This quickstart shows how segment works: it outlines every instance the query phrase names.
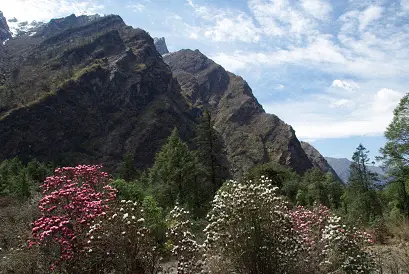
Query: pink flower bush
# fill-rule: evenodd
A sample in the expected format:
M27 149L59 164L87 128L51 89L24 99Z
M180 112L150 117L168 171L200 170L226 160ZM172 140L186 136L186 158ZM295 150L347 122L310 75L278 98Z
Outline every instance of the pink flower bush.
M85 242L83 239L85 230L89 227L92 220L99 216L104 215L108 207L107 203L116 198L116 190L108 185L108 174L101 171L102 166L98 165L81 165L74 167L68 167L58 168L54 171L54 175L46 178L44 184L41 185L43 197L39 202L39 208L43 215L37 220L32 223L32 234L33 240L29 242L29 246L36 244L48 245L50 243L56 243L59 248L59 258L56 262L70 260L78 253L83 251Z
M291 215L294 228L301 236L303 244L302 244L305 254L303 257L306 267L306 272L316 271L320 269L322 273L342 272L353 273L366 273L372 270L374 266L371 254L365 251L365 246L374 242L372 235L354 228L349 227L342 223L341 217L336 216L331 213L330 209L322 205L309 209L299 206L291 210L289 214Z

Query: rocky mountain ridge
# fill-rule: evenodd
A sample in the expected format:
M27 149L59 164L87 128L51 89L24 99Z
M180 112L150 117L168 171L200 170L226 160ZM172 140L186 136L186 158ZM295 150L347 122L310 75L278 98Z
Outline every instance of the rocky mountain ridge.
M12 37L11 34L7 21L2 12L1 10L0 12L0 43L2 43L7 40L11 38Z
M216 129L221 135L226 145L228 158L234 174L242 175L255 165L272 161L289 166L297 172L302 173L311 168L312 164L301 147L293 129L282 121L276 115L267 114L254 96L250 87L241 77L229 72L204 55L198 50L182 50L164 56L164 60L170 67L181 86L183 95L195 107L210 112L215 122Z
M119 163L126 152L134 154L136 168L145 168L152 165L155 154L176 124L184 137L193 136L194 122L189 113L189 108L181 94L179 84L174 80L170 70L156 50L152 39L145 31L128 27L119 16L106 16L86 23L71 15L70 17L53 20L38 35L18 37L9 41L0 53L0 57L5 61L0 63L0 72L5 78L0 88L1 103L0 112L0 160L17 156L23 159L36 158L43 161L53 161L58 164L101 163L108 167L114 167Z
M0 160L17 156L24 159L36 158L45 161L53 161L58 164L101 163L114 169L127 151L134 156L135 167L142 169L151 166L155 155L176 125L183 140L192 140L197 119L204 110L209 110L215 121L215 126L225 142L232 175L237 178L255 165L272 161L289 166L301 174L313 166L291 127L272 114L267 114L252 93L251 89L242 78L227 71L197 50L183 50L162 56L155 47L166 45L164 38L154 41L146 31L127 26L119 16L89 17L71 15L64 18L54 19L36 29L35 34L23 34L8 41L0 50Z
M310 160L312 162L313 166L321 170L322 172L327 173L331 173L334 177L335 178L341 182L343 182L343 180L339 177L337 173L327 161L326 158L321 155L317 149L307 142L301 141L301 145L307 156Z

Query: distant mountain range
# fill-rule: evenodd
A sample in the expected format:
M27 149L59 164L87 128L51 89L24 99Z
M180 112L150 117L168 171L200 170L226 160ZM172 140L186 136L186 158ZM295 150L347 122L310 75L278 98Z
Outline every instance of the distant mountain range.
M350 168L349 168L352 162L352 161L349 160L345 158L339 158L325 157L325 158L328 163L335 171L338 175L341 180L346 183L348 180L350 173ZM380 176L384 176L385 172L380 167L376 166L369 166L369 170L380 175Z

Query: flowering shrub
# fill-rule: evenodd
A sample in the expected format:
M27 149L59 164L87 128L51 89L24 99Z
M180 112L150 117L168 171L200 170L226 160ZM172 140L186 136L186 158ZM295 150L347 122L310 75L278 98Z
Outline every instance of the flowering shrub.
M315 272L319 269L321 273L345 273L367 273L373 270L374 265L372 255L364 251L365 245L373 242L372 236L366 233L342 224L340 217L334 216L327 207L320 205L310 210L300 206L296 207L290 212L295 230L301 235L305 254L302 256L305 264L303 268L307 272Z
M204 247L207 265L212 273L232 272L237 273L296 273L298 257L302 248L302 239L293 228L291 216L288 212L287 204L277 193L278 188L273 186L270 180L262 176L261 180L246 183L228 182L224 187L224 191L220 191L214 198L212 208L208 215L209 224L204 231L206 236Z
M170 238L176 244L173 250L179 261L178 273L198 273L201 269L213 273L370 273L374 268L372 256L365 249L365 245L372 242L371 236L354 228L349 228L341 223L341 219L333 215L327 207L320 205L310 209L299 207L290 209L284 199L277 194L277 187L273 187L270 180L263 177L258 181L243 183L239 183L232 181L226 184L215 197L208 218L209 223L204 231L206 238L202 246L198 246L190 230L190 224L187 212L177 206L171 213L172 219ZM202 255L204 264L200 264Z
M202 269L202 264L201 257L202 257L200 245L197 244L195 237L191 231L192 224L189 218L189 212L180 207L177 204L169 214L169 231L167 235L169 239L172 244L172 252L176 257L178 261L177 272L180 273L200 273Z
M101 215L104 215L107 208L107 203L115 198L116 194L116 190L107 185L108 174L99 170L103 167L96 165L92 166L82 165L74 167L68 167L58 168L54 171L54 175L46 178L44 184L41 185L43 197L39 202L39 208L43 215L37 220L33 222L32 235L33 239L29 242L29 246L36 244L41 244L48 247L53 248L58 257L55 263L73 260L76 255L78 256L84 249L86 245L84 238L84 232L90 225L91 221Z
M140 274L156 273L159 268L159 253L155 244L155 240L147 226L145 213L140 204L137 202L123 200L120 202L114 202L110 207L106 214L94 219L87 234L88 238L85 257L91 266L88 270L92 273L106 273L110 271L117 273L142 273Z
M346 273L369 273L375 269L374 257L363 249L368 244L373 242L372 236L366 232L360 231L355 228L351 228L341 224L341 218L336 216L331 216L322 232L322 236L321 241L324 247L322 251L323 260L321 262L321 268L324 273L337 273L341 272Z

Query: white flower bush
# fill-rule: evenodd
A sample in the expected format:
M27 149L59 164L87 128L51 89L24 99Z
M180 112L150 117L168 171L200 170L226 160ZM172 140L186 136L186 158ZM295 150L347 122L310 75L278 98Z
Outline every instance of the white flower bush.
M139 203L131 201L122 200L121 202L113 205L110 211L104 216L96 219L91 226L87 235L88 239L87 255L89 260L94 262L95 267L91 271L97 274L99 270L104 271L110 270L116 273L156 273L160 270L159 263L159 253L157 249L156 244L149 230L146 226L144 212Z
M373 242L373 237L369 234L347 226L341 224L341 218L336 216L331 216L322 232L322 236L321 240L323 247L321 252L322 258L321 265L322 273L370 273L374 271L376 267L374 259L371 253L365 250L365 246Z
M209 224L205 230L206 239L203 245L207 266L212 273L221 273L227 271L237 273L294 273L297 267L298 257L302 248L301 238L292 227L291 217L288 213L287 204L277 193L278 188L273 186L267 178L262 177L258 182L239 183L232 181L228 182L214 198L212 208L208 215Z
M169 220L168 218L169 228L167 234L168 239L169 239L172 246L172 254L178 259L177 273L200 273L202 270L202 252L201 247L197 243L194 235L191 231L192 224L189 217L189 212L185 210L177 204L169 214Z

